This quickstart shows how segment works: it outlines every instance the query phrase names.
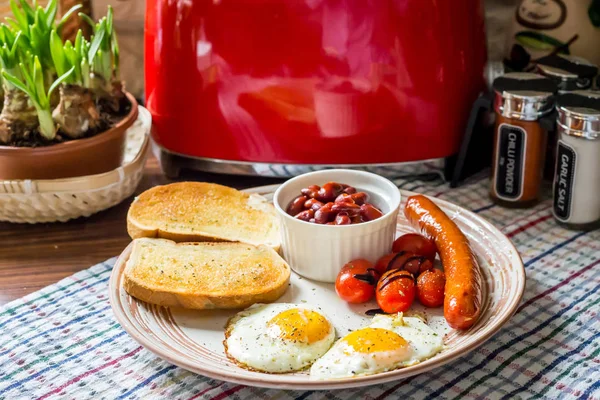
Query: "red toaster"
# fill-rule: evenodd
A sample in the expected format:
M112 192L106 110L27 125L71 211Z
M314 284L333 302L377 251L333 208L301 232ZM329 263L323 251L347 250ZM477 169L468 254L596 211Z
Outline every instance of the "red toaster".
M148 0L145 30L145 74L147 106L153 117L153 139L158 147L163 168L168 175L176 175L182 167L216 172L286 176L307 169L335 166L358 167L414 165L423 162L438 166L447 157L457 153L471 106L484 87L486 52L483 7L479 0L196 0L192 1Z

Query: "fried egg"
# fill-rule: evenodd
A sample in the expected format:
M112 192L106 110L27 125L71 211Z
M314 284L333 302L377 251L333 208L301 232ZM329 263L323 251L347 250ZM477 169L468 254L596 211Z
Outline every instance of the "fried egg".
M404 317L401 313L396 315L377 315L368 326L350 333L336 342L328 352L313 364L310 370L310 377L316 379L325 379L344 378L363 375L370 375L416 364L435 355L443 349L443 338L423 322L420 318L412 317Z
M302 370L310 365L329 350L335 339L335 330L327 318L315 308L306 305L288 304L256 304L237 314L229 321L226 329L225 350L228 357L236 361L238 365L249 369L272 373L284 373Z

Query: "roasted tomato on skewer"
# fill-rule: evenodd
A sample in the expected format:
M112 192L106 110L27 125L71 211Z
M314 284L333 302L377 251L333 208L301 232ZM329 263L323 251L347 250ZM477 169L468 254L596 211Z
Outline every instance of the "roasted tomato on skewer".
M423 236L416 233L408 233L397 238L393 243L392 250L395 253L407 252L422 256L433 262L436 256L437 250L435 243L431 240Z
M443 305L444 301L444 293L446 280L444 272L438 269L431 269L433 270L426 271L420 275L417 280L417 295L420 303L427 307L438 307Z
M408 271L397 269L387 271L382 277L377 284L376 293L377 302L382 311L389 313L405 312L409 309L413 302L416 295L416 289L415 280L412 274Z
M379 272L374 268L372 263L363 259L359 259L347 263L341 270L336 279L335 288L339 297L349 303L363 303L372 299L375 293L375 288L380 276Z
M389 270L398 269L406 270L416 276L417 276L423 272L433 268L432 262L424 256L408 252L401 252L399 253L390 253L380 258L376 263L374 267L376 269L382 274Z

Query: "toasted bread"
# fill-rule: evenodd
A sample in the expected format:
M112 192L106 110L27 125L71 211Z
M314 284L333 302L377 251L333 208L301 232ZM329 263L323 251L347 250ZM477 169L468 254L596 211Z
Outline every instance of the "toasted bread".
M258 246L239 243L212 242L194 243L177 243L164 239L139 238L133 241L133 248L124 272L124 288L131 296L146 302L163 306L199 309L229 309L244 308L256 303L274 302L287 290L290 276L290 267L272 248L264 245Z
M196 182L181 182L152 188L144 192L133 201L127 216L127 227L129 234L133 239L143 237L170 239L179 242L214 241L226 241L247 243L255 245L264 244L278 250L280 243L279 225L274 207L260 195L244 193L232 188L216 184Z

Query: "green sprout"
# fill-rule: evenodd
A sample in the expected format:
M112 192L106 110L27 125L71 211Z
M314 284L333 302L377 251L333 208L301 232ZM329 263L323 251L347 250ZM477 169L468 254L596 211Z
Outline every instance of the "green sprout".
M114 28L113 8L109 5L106 17L101 18L96 24L89 16L79 12L79 17L86 21L93 29L94 33L88 55L88 59L92 68L92 72L96 75L102 77L107 83L111 78L119 79L120 73L119 65L120 63L120 54L116 32Z
M62 41L60 35L66 22L83 7L79 4L73 7L57 22L58 0L49 0L45 7L40 6L37 0L8 0L13 16L0 25L0 94L6 90L4 98L11 104L4 104L0 117L4 120L26 120L32 127L39 122L39 132L46 140L54 140L59 126L62 134L71 138L81 137L88 131L93 132L99 125L100 115L95 103L100 99L106 109L119 110L121 98L125 98L119 78L119 49L113 22L113 9L109 5L107 15L96 23L83 14L78 14L93 27L94 35L91 41L87 41L80 30L74 41ZM0 136L16 135L20 132L7 133L4 123ZM37 121L33 117L33 107L37 114ZM61 86L60 94L55 90Z
M7 17L6 20L10 24L14 31L28 31L29 25L33 24L35 20L35 12L34 8L38 5L36 0L33 7L27 2L23 0L19 0L20 8L16 0L10 0L9 2L14 18ZM52 8L57 6L57 1L50 1L46 8L48 12L52 12Z
M78 30L74 45L68 40L63 44L59 36L56 31L52 31L50 39L50 45L51 55L58 75L63 76L72 68L74 73L67 77L64 83L77 85L86 88L90 88L91 84L90 79L90 65L88 55L90 44L83 36L82 31Z
M55 20L58 10L58 0L50 0L44 9L37 4L37 0L34 0L32 6L25 0L19 0L18 5L16 0L10 0L10 5L14 18L7 17L6 19L14 31L20 31L27 32L30 25L34 24L36 20L36 14L39 10L40 14L39 16L43 21L46 26L54 28L55 24L57 29L59 32L67 20L77 11L83 7L80 3L74 6L65 13L57 24Z
M84 39L81 29L76 36L74 45L68 40L63 44L56 31L51 32L50 46L52 57L58 74L62 76L70 70L74 71L63 82L68 85L62 87L60 94L60 101L53 113L54 120L59 126L62 133L71 138L77 138L82 136L90 129L96 128L100 122L100 116L93 97L91 70L90 61L88 57L91 44Z
M18 64L25 79L20 79L5 70L2 73L3 78L18 89L28 95L30 100L36 109L40 125L39 129L42 136L48 140L53 140L56 135L56 127L52 118L52 112L50 104L50 96L55 89L73 73L74 67L53 82L48 89L46 89L42 67L39 57L36 55L32 61L26 65L23 63Z
M38 56L44 71L50 82L54 76L55 70L49 47L51 31L56 30L60 31L67 20L78 10L83 6L80 4L73 7L61 18L57 25L55 21L58 9L58 0L50 0L45 8L37 5L37 0L34 0L32 7L26 0L19 0L20 8L17 4L16 0L10 0L10 6L13 12L14 18L7 18L8 23L10 24L14 32L22 32L24 37L22 44L26 50Z
M17 32L16 36L5 24L0 24L0 69L9 73L23 80L23 75L19 67L21 57L22 49L19 45L21 37L21 32ZM9 81L5 81L6 89L13 89L13 85L11 85Z
M83 5L81 4L77 4L70 9L65 13L64 14L61 19L56 25L56 29L59 33L61 32L64 25L72 15L83 7Z

